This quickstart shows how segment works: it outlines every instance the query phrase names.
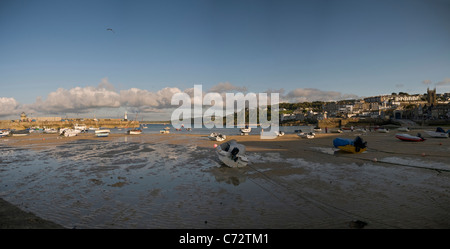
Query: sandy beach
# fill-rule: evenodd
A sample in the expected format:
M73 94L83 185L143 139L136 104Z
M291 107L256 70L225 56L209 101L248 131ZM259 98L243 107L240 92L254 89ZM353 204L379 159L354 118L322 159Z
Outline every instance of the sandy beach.
M365 133L348 132L341 134L319 134L313 139L301 139L295 133L269 140L262 140L259 135L238 136L227 136L227 140L234 139L245 145L251 162L246 168L234 169L221 166L214 153L214 145L221 142L210 141L205 135L179 134L143 134L132 138L124 134L112 134L106 138L97 138L92 134L82 134L76 137L64 138L49 134L32 134L26 137L10 137L0 140L2 146L37 151L73 144L80 141L101 141L107 143L116 141L137 143L145 145L163 145L178 149L188 145L192 147L185 152L190 156L186 160L197 160L202 167L197 173L182 173L187 174L197 174L199 180L212 175L218 188L209 191L197 183L179 182L174 188L178 195L194 195L193 190L203 194L192 200L212 206L199 216L206 216L209 221L192 221L196 216L187 219L176 211L163 217L180 215L173 221L179 221L179 226L164 223L150 227L177 228L293 228L381 228L386 229L409 228L450 228L450 139L427 138L424 142L404 142L395 138L395 132L385 133L369 132ZM69 228L73 225L59 224L47 213L40 218L39 208L34 209L15 205L2 200L0 204L0 228ZM331 145L335 137L355 138L359 134L368 144L368 150L360 154L351 154L338 151ZM170 199L164 188L153 188L151 194L153 199L161 196L174 203L182 210L193 210L201 206L181 200ZM215 206L223 206L228 202L230 209L218 216L211 213ZM89 179L105 189L115 184L105 184L105 176ZM179 170L172 166L169 173L174 178ZM138 184L140 180L130 181L125 184ZM126 175L119 179L132 179L132 175ZM252 204L246 198L255 195ZM9 196L3 193L0 197L7 200ZM163 163L172 159L168 156ZM30 210L38 216L31 216ZM2 170L6 167L3 159ZM238 189L245 186L249 189Z

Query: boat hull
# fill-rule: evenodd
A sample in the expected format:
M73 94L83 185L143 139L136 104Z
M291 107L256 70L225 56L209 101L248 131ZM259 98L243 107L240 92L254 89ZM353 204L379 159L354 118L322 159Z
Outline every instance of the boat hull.
M417 136L413 136L408 134L396 134L396 136L395 137L403 141L412 142L420 142L425 141L425 139L421 137Z
M441 132L429 131L425 131L428 135L434 138L447 138L449 137L449 133Z
M346 152L352 153L354 154L361 153L367 150L366 142L363 142L361 138L357 137L356 139L352 140L353 139L343 138L334 138L333 143L334 147Z

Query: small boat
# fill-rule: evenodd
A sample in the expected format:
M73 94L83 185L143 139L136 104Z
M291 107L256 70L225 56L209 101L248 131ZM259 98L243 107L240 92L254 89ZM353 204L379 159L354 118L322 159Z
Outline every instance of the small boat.
M89 129L87 130L94 131L100 130L100 128L96 127L89 127Z
M428 135L434 138L448 138L449 136L450 131L449 129L446 133L441 127L437 127L436 131L425 131Z
M319 127L317 126L315 127L314 127L313 131L316 132L320 132L323 130Z
M60 130L60 135L66 137L73 137L78 135L81 131L82 130L78 130L65 128Z
M26 129L24 130L15 130L10 132L11 135L14 136L26 136L30 134L30 131Z
M281 131L277 131L274 133L278 136L284 136L285 134L285 133Z
M210 140L215 141L224 141L226 138L226 136L220 133L216 133L215 132L211 133L208 137Z
M340 149L340 150L352 153L361 153L367 150L367 142L364 142L359 136L354 139L342 138L334 138L333 143L334 147Z
M403 141L415 142L419 142L427 140L426 139L422 137L420 133L418 133L417 136L415 136L408 134L396 134L395 137Z
M164 134L168 134L171 132L169 130L163 129L159 131L161 132L159 133Z
M344 132L340 129L334 129L330 130L330 133L342 133Z
M76 130L80 130L82 132L87 132L88 130L86 126L87 125L81 125L75 124L74 129Z
M53 128L45 128L43 132L47 134L53 134L58 133L58 130Z
M234 168L238 167L244 167L249 163L248 159L245 155L245 146L241 144L239 144L233 139L220 145L216 147L216 153L218 156L220 161L224 163L226 166Z
M100 130L101 129L95 131L95 135L98 137L108 137L110 133L110 130L108 129L104 129Z
M241 133L239 134L244 135L248 135L251 131L251 127L247 127L245 128L241 128L240 131Z
M131 129L133 130L128 130L127 133L129 135L138 135L142 133L142 130L140 129Z
M377 132L384 133L388 133L389 131L389 129L385 128L379 128L378 127Z
M407 127L400 127L396 130L404 132L408 132L411 130Z
M297 134L298 136L304 138L311 139L315 137L315 133L311 132L301 132Z
M10 135L10 131L5 130L1 130L3 131L0 131L0 138L6 136Z

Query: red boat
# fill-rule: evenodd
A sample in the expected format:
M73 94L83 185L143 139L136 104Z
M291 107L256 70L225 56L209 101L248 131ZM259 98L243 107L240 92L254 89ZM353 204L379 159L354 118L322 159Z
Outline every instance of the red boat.
M416 136L415 136L408 134L396 134L396 136L395 137L403 141L418 142L425 141L425 138L421 137L421 135L419 134Z

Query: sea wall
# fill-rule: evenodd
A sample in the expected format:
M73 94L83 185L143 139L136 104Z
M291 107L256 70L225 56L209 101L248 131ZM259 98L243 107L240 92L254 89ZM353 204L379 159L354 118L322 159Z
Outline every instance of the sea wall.
M122 128L133 128L141 126L139 121L125 121L117 119L101 119L97 121L91 120L76 120L54 121L35 121L33 122L5 120L0 121L0 129L18 129L16 130L31 128L66 128L73 128L76 124L81 125L86 125L87 128L92 127L115 128L115 127Z

